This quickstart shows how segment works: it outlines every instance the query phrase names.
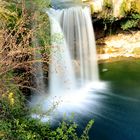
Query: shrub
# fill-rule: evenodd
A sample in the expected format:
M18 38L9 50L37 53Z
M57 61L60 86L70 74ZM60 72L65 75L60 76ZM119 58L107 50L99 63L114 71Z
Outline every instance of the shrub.
M127 30L138 26L139 21L138 20L130 19L132 20L127 20L121 23L121 27L123 30Z
M9 90L10 89L6 86L10 86L9 85L5 83L11 83L11 81L19 87L23 89L24 88L33 89L33 87L31 83L31 80L36 70L33 66L36 62L40 61L44 62L44 63L46 67L44 67L46 72L48 71L48 67L50 52L50 27L48 17L46 13L42 10L40 10L44 7L48 7L49 5L49 1L44 0L36 1L38 0L33 1L21 0L0 0L0 18L2 19L0 23L0 80L1 87L0 88L0 93L1 95L3 91L5 92ZM46 56L43 59L39 60L39 58L34 57L36 52L42 53L42 56ZM35 45L34 41L37 37L37 42ZM9 77L9 73L14 75Z
M130 13L132 14L128 15L125 19L121 21L121 27L123 30L127 30L133 28L138 27L138 26L140 22L140 14L136 13Z
M57 128L51 128L50 124L48 123L43 123L38 119L34 119L30 117L30 110L26 108L25 101L22 94L19 92L14 93L13 91L9 91L8 93L2 95L0 99L0 107L1 111L0 118L0 139L3 140L55 140L53 139L60 140L89 140L88 133L93 124L93 120L91 120L85 128L82 135L78 137L77 130L77 125L75 122L71 121L66 121L65 119L61 122Z

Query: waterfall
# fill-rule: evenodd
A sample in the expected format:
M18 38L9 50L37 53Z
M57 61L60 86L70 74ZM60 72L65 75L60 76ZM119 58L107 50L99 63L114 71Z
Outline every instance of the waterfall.
M56 95L57 92L58 93L67 92L67 91L72 90L74 89L76 84L75 81L75 76L72 64L72 61L67 43L66 42L65 37L59 23L60 23L61 16L63 12L58 10L58 11L53 12L55 11L52 9L48 12L49 16L51 25L51 37L52 41L51 42L52 46L51 51L51 59L49 75L49 86L50 92L48 92L52 95ZM57 94L57 95L58 97L59 95Z
M65 89L67 86L67 89L71 89L73 87L77 87L78 83L85 84L89 82L95 81L99 81L98 70L96 52L96 50L95 39L91 20L90 9L89 7L75 6L74 7L66 8L67 9L57 10L52 9L48 12L51 20L52 42L52 57L50 67L50 91L54 90L59 91L56 89ZM58 38L59 40L60 41L53 39L54 38ZM75 86L73 85L76 84Z
M95 40L90 11L90 7L83 5L78 6L78 5L69 6L71 7L65 6L68 8L60 9L50 9L46 12L49 16L51 28L51 53L49 69L49 94L41 96L35 97L33 101L33 106L37 106L40 104L42 112L47 112L54 103L58 101L60 104L56 108L55 113L58 112L57 116L61 116L64 113L69 113L71 114L74 110L82 113L83 111L88 110L87 107L88 104L92 103L91 101L95 94L89 94L89 91L94 90L94 88L101 88L105 86L99 83L99 78L97 61L96 50ZM32 114L32 117L36 118L41 117L37 114ZM42 120L44 119L48 120L48 115L47 117L43 116ZM52 118L56 115L50 115Z
M90 8L86 6L82 7L83 6L75 6L77 7L73 7L63 10L63 13L61 19L61 26L65 36L67 42L69 47L69 51L71 52L72 60L74 60L76 66L77 64L79 68L75 67L75 72L76 74L76 70L79 69L78 73L76 75L76 79L77 79L81 81L81 83L84 83L94 81L99 79L98 72L97 60L96 51L95 38L91 20Z

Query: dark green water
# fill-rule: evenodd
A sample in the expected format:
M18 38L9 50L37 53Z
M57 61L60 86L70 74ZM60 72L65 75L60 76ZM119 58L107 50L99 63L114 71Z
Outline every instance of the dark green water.
M98 93L103 99L101 100L102 106L100 106L99 112L94 110L92 114L87 120L94 117L95 123L90 133L90 140L140 140L140 60L124 60L126 61L108 63L100 65L100 78L101 80L109 82L109 87L108 92L103 92L103 91ZM107 69L107 71L103 72L103 69Z

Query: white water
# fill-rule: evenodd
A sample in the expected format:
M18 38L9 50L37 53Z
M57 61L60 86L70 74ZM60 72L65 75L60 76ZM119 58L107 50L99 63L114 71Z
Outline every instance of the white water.
M63 93L61 92L66 92L72 90L76 88L76 84L74 70L73 71L72 61L70 55L69 49L67 44L66 43L65 37L60 26L60 20L63 13L63 11L54 11L52 8L48 13L50 18L51 28L51 36L52 40L51 42L52 46L51 53L51 59L49 75L49 93L52 95L60 96L59 94Z
M49 15L51 26L51 35L52 41L51 39L52 46L51 55L51 59L49 75L49 94L36 96L33 100L33 106L41 106L40 111L41 110L43 114L55 106L55 110L54 113L56 113L58 117L63 115L64 113L69 114L73 112L77 112L81 113L86 110L91 110L87 107L93 104L93 97L96 101L96 94L92 94L91 90L95 92L102 89L105 89L105 84L100 82L99 81L98 67L97 64L96 49L94 33L92 25L90 12L90 8L86 6L75 6L64 9L59 10L51 9L46 13ZM33 117L37 118L41 116L34 113ZM55 116L51 110L51 114L52 119ZM46 117L42 119L49 119Z
M88 7L82 7L78 6L80 7L72 7L63 11L62 19L61 21L61 25L65 35L67 42L68 43L70 52L71 52L72 58L74 61L76 66L77 66L75 71L78 70L76 77L76 79L80 79L81 82L85 84L87 82L94 81L99 79L98 72L97 62L96 51L95 39L92 25L90 12L90 8Z

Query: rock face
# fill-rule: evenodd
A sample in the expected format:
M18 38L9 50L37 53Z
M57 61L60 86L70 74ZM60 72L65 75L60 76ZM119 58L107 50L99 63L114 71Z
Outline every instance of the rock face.
M98 59L101 60L106 60L111 58L124 57L129 57L140 58L140 40L139 35L140 37L140 31L134 31L132 32L128 34L129 33L118 33L120 34L110 36L97 40L98 55Z
M106 9L110 9L111 15L115 17L121 17L125 15L125 13L132 11L134 11L140 13L140 0L81 0L85 3L88 3L90 6L91 4L91 6L93 13L96 13L105 12Z
M112 0L113 10L113 16L115 17L119 17L121 14L121 5L123 4L123 0Z

